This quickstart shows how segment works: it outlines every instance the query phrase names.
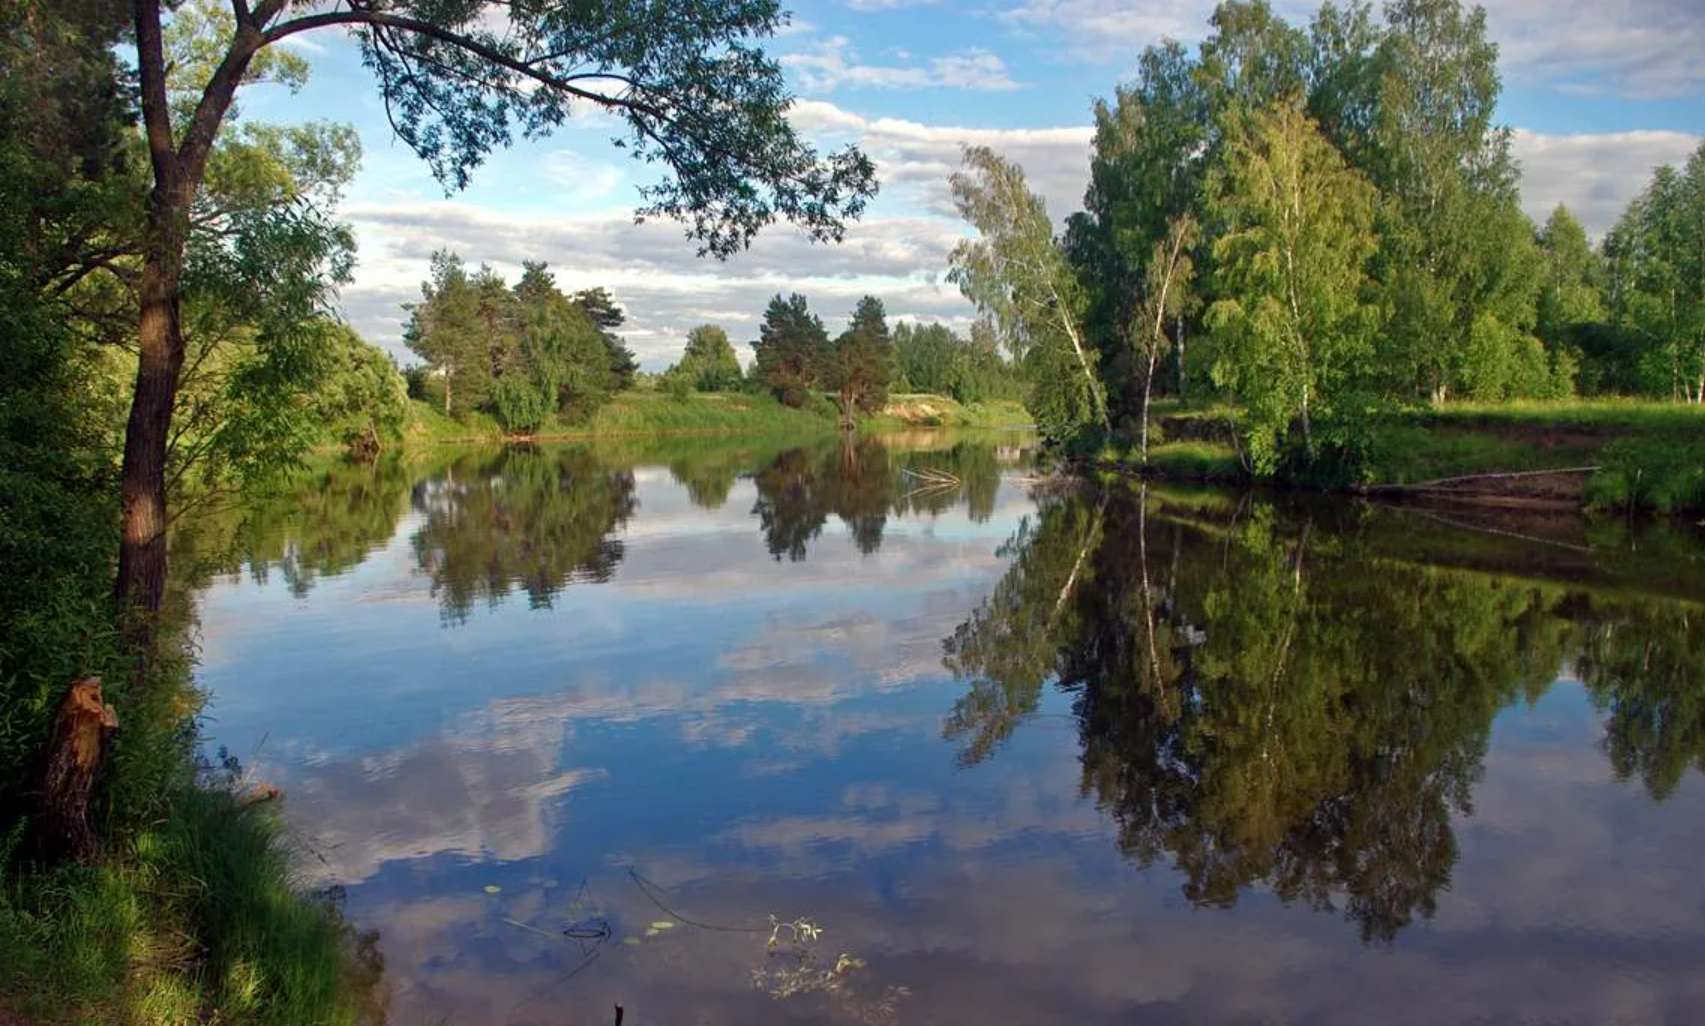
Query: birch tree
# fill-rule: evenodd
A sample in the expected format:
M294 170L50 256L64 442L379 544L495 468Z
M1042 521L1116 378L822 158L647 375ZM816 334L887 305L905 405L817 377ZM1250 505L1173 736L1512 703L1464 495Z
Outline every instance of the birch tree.
M1373 228L1374 189L1363 176L1347 167L1338 152L1299 109L1287 103L1258 116L1250 137L1232 142L1225 167L1212 181L1210 210L1227 228L1214 245L1217 300L1206 318L1218 349L1213 371L1217 383L1232 389L1247 406L1250 450L1258 471L1272 471L1292 423L1299 423L1307 458L1315 456L1313 422L1357 365L1371 354L1377 325L1374 308L1365 301L1368 281L1365 266L1377 243Z
M1132 338L1143 372L1140 439L1141 460L1147 463L1149 447L1150 399L1160 359L1173 343L1166 330L1169 320L1182 332L1182 318L1193 299L1190 288L1195 271L1191 253L1197 243L1199 232L1195 219L1187 214L1175 217L1169 222L1166 238L1155 244L1145 275L1145 290L1135 312Z
M1014 357L1031 366L1034 384L1027 404L1044 436L1061 441L1091 422L1104 431L1109 427L1105 390L1096 369L1096 354L1086 341L1083 324L1088 299L1065 257L1041 198L1029 189L1021 168L985 147L966 147L961 168L949 180L959 214L980 233L980 238L961 242L952 252L950 278L996 327Z

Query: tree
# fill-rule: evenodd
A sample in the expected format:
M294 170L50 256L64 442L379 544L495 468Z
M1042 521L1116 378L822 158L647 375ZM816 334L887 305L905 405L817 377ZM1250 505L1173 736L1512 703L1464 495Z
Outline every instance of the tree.
M1543 256L1543 274L1536 315L1536 331L1541 340L1549 347L1554 375L1553 395L1560 398L1572 392L1574 367L1578 365L1581 336L1590 326L1604 321L1605 315L1601 286L1602 272L1598 255L1594 253L1581 226L1563 205L1559 204L1539 234L1538 243Z
M1156 243L1145 274L1143 298L1136 309L1133 337L1143 375L1140 440L1140 452L1143 463L1148 461L1150 400L1160 356L1172 344L1167 332L1168 320L1178 324L1181 333L1183 314L1192 301L1190 290L1194 267L1190 254L1198 239L1198 229L1194 218L1185 213L1170 221L1166 238Z
M870 160L852 147L824 158L800 138L784 115L790 102L779 66L749 42L772 32L784 19L774 1L656 3L626 0L591 7L568 0L528 2L409 0L289 13L287 0L235 0L210 72L183 104L174 104L170 89L163 0L133 0L140 103L152 178L143 234L137 374L121 472L121 549L114 597L138 649L146 650L164 593L166 568L166 461L185 353L181 308L194 207L204 183L216 141L243 84L266 79L300 80L300 58L277 44L315 30L352 31L379 84L392 125L447 186L460 188L492 148L509 143L515 130L534 137L565 122L576 104L606 110L627 123L631 153L664 169L664 179L644 189L642 214L682 218L704 253L728 257L779 216L798 223L813 239L838 239L875 189ZM495 32L487 18L500 16L505 27Z
M1386 8L1386 29L1377 54L1375 113L1367 143L1350 149L1366 158L1361 166L1389 200L1383 205L1378 270L1391 314L1382 365L1403 370L1392 386L1438 403L1458 394L1499 400L1530 385L1540 351L1530 335L1539 285L1539 259L1531 225L1520 209L1510 130L1491 123L1500 88L1496 45L1487 38L1484 10L1465 11L1459 0L1393 0Z
M855 412L874 412L885 403L893 362L893 351L883 305L879 299L867 295L859 301L847 330L835 340L824 361L823 385L838 394L844 430L854 427Z
M743 373L726 331L717 325L705 324L690 329L683 356L677 367L685 372L697 390L707 392L731 391L737 389L743 380Z
M1364 295L1369 283L1365 266L1377 243L1373 231L1374 189L1360 174L1346 167L1340 155L1296 106L1286 103L1258 117L1250 138L1232 143L1225 168L1212 185L1211 211L1227 228L1214 247L1218 299L1207 315L1219 349L1214 370L1216 380L1232 389L1248 405L1251 452L1258 469L1270 472L1292 421L1300 420L1306 456L1314 459L1312 420L1319 407L1330 409L1339 389L1371 353L1377 320Z
M778 292L768 305L760 329L760 338L752 343L755 355L753 370L756 379L786 405L802 408L810 400L811 390L820 374L828 347L828 337L820 319L810 312L805 297L795 293L784 299Z
M585 305L568 297L559 289L544 262L525 262L523 276L514 289L520 321L516 361L506 376L516 378L516 389L527 389L541 413L533 422L516 427L534 428L546 414L558 414L575 421L589 416L620 387L617 371L610 363L608 337L586 312Z
M1068 220L1067 251L1088 293L1086 328L1103 356L1098 367L1111 392L1109 401L1120 418L1132 413L1151 380L1132 348L1142 319L1137 310L1148 299L1146 266L1156 246L1166 240L1170 221L1198 210L1210 124L1207 99L1198 67L1180 44L1170 42L1146 49L1139 60L1137 80L1116 90L1112 103L1097 99L1093 109L1095 132L1084 211ZM1183 322L1174 325L1173 337L1183 341Z
M313 418L354 451L373 456L388 443L401 439L410 415L404 381L390 355L364 340L349 326L331 321L324 326L328 337L324 344L331 362L324 384L312 395Z
M480 296L459 255L448 251L437 251L431 258L431 278L422 284L422 303L406 308L411 316L404 330L404 343L427 363L443 383L443 411L447 417L459 410L471 410L486 401L489 393L490 369L480 312Z
M613 390L620 391L632 387L638 368L637 359L614 331L626 322L625 314L605 288L601 287L576 293L572 299L586 314L599 331L607 350Z
M1090 422L1105 430L1109 425L1105 391L1095 369L1096 357L1083 332L1086 297L1055 236L1042 199L1028 189L1022 169L984 147L966 147L961 170L951 176L950 185L959 214L980 233L980 239L961 241L952 252L950 278L994 325L1011 353L1033 369L1029 407L1043 435L1062 441Z
M1680 171L1670 166L1658 167L1646 188L1631 203L1606 241L1605 253L1610 270L1610 310L1613 325L1637 339L1643 391L1705 404L1705 148L1703 144Z

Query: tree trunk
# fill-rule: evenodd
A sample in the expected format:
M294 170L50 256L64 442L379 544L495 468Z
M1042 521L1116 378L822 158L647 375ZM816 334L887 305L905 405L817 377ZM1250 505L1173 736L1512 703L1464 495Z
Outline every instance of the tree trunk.
M1144 380L1141 415L1140 444L1141 461L1146 466L1148 462L1149 446L1150 401L1154 376L1157 364L1158 353L1156 348L1150 347L1149 360Z
M1301 407L1301 420L1305 444L1305 453L1308 461L1312 463L1314 456L1314 447L1312 441L1309 403L1310 399L1308 382L1303 383Z
M1176 319L1176 327L1177 341L1176 345L1178 393L1180 403L1187 401L1186 386L1185 344L1186 334L1184 318L1181 314Z
M188 212L175 211L157 188L149 209L149 238L142 271L138 366L132 405L127 425L121 475L121 537L115 595L122 631L134 650L145 654L152 642L154 617L162 605L166 582L167 554L165 476L172 416L185 354L178 298L183 247L180 225Z
M110 748L111 738L118 724L113 708L104 702L99 677L88 677L72 684L58 710L36 787L36 818L33 829L36 854L49 863L61 860L88 861L98 855L99 843L89 819L90 800Z
M450 365L446 364L444 370L444 414L447 418L451 416L451 387L452 369Z
M153 178L146 217L138 335L138 367L121 468L121 537L115 601L119 627L131 652L139 656L137 672L146 667L154 640L155 622L164 597L167 569L165 474L173 414L185 352L180 315L180 290L192 202L199 188L217 132L251 60L264 42L257 23L240 24L221 63L207 84L178 148L174 143L161 18L162 0L134 0L136 45L144 127Z

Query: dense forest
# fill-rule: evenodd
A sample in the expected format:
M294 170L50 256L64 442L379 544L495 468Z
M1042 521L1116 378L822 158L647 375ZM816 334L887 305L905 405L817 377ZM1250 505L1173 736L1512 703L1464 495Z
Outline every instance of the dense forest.
M1500 89L1497 46L1488 40L1484 11L1449 0L1392 0L1377 20L1370 4L1323 5L1306 27L1289 24L1262 0L1229 0L1218 7L1199 48L1165 42L1143 51L1134 78L1094 104L1095 137L1084 207L1059 232L1018 166L986 149L970 149L952 184L959 210L978 235L954 252L952 276L1034 380L1030 409L1052 439L1131 437L1146 460L1151 397L1230 400L1242 410L1240 435L1256 471L1356 452L1373 412L1428 404L1617 395L1705 403L1705 146L1680 169L1661 167L1596 247L1564 206L1538 227L1522 212L1511 130L1494 121Z

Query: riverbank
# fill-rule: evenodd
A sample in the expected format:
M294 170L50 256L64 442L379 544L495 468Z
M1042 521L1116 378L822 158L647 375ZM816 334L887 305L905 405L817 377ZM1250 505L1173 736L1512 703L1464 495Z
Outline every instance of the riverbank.
M260 1026L348 1026L381 1021L382 984L373 936L359 934L345 922L332 895L312 895L299 888L295 845L282 824L275 790L245 783L222 749L215 767L200 754L196 728L202 696L192 681L188 642L169 640L145 683L130 685L112 648L97 640L89 665L108 671L104 698L115 708L118 726L91 812L101 847L90 861L42 863L22 817L7 822L0 845L0 1023L59 1024L244 1023ZM98 639L104 604L92 605L84 626ZM9 808L21 798L15 793L1 796ZM77 619L78 610L60 609L61 618Z
M492 417L476 411L454 420L429 403L411 399L411 423L405 434L406 442L434 444L538 440L577 440L590 438L676 434L823 434L839 430L839 413L826 398L799 410L785 405L766 394L736 393L692 393L680 398L656 391L623 391L583 422L554 421L523 437L507 433ZM1010 401L966 405L941 395L895 395L878 414L861 422L861 429L881 431L919 427L984 428L1026 426L1031 422L1020 404Z
M1455 503L1527 505L1539 508L1638 509L1681 516L1705 512L1705 409L1696 406L1626 402L1518 403L1496 406L1461 405L1384 413L1368 424L1361 450L1351 459L1324 461L1306 470L1283 465L1271 483L1293 487ZM1157 411L1147 468L1134 445L1108 446L1086 461L1096 468L1184 480L1243 484L1255 479L1245 468L1233 430L1239 413L1231 407L1189 408L1165 407Z

